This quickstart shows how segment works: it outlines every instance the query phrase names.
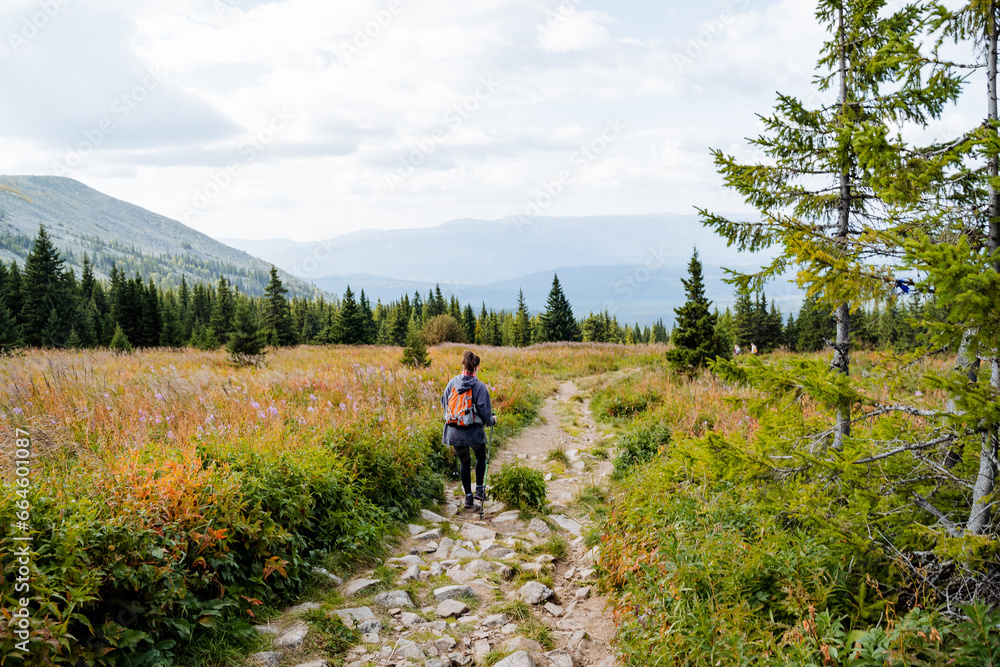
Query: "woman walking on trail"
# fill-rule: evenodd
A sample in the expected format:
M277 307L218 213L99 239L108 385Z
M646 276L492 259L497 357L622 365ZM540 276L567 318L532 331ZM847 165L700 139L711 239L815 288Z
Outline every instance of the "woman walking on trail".
M484 384L475 377L481 360L473 351L466 351L463 357L461 373L449 381L441 400L445 412L444 443L453 447L461 463L461 478L465 493L465 509L474 508L476 499L483 502L486 461L486 435L484 425L492 425L497 422L492 410L489 392ZM473 495L471 484L471 462L470 449L476 455L476 489Z

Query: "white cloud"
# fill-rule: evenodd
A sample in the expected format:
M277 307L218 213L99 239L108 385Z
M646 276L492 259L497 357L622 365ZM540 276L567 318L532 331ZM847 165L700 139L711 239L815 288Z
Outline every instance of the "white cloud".
M592 50L607 46L611 39L605 24L612 22L612 17L605 12L585 11L572 11L567 14L553 13L545 24L539 26L537 41L540 50L552 53L566 53L574 51Z

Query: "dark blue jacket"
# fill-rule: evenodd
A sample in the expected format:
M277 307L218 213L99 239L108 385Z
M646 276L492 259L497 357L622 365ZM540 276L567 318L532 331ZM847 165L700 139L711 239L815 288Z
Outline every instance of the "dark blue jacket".
M487 443L484 424L489 425L495 424L489 393L485 385L473 376L460 375L450 380L441 399L442 408L446 408L448 400L454 386L461 392L467 390L471 385L472 391L472 397L475 413L483 423L476 423L467 427L461 427L445 424L443 436L444 444L460 447L477 446Z

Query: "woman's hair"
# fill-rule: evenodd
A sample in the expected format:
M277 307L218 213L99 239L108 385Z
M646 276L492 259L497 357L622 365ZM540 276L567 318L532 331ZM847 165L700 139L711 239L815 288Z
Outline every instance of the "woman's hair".
M464 369L471 372L476 370L480 364L480 358L473 351L465 351L462 361L462 365Z

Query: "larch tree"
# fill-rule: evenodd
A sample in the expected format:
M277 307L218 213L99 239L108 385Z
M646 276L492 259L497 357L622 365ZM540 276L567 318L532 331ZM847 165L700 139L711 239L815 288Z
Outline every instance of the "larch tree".
M777 246L776 258L754 274L734 274L734 281L755 289L795 267L797 282L834 311L836 331L831 369L845 377L850 374L851 310L863 302L884 300L890 291L902 252L889 231L911 225L913 220L886 215L884 203L875 196L873 180L906 149L897 129L908 124L924 125L960 93L960 79L937 67L927 76L927 61L920 57L917 36L930 20L925 7L910 3L890 13L885 0L818 0L816 17L831 35L821 49L815 104L781 93L772 115L761 117L764 132L749 143L763 153L766 160L746 165L716 149L715 162L727 186L734 189L758 211L759 220L737 221L701 209L702 221L743 251L757 251ZM840 450L851 431L852 403L849 394L836 401L833 447ZM836 95L826 103L819 101L823 95Z

